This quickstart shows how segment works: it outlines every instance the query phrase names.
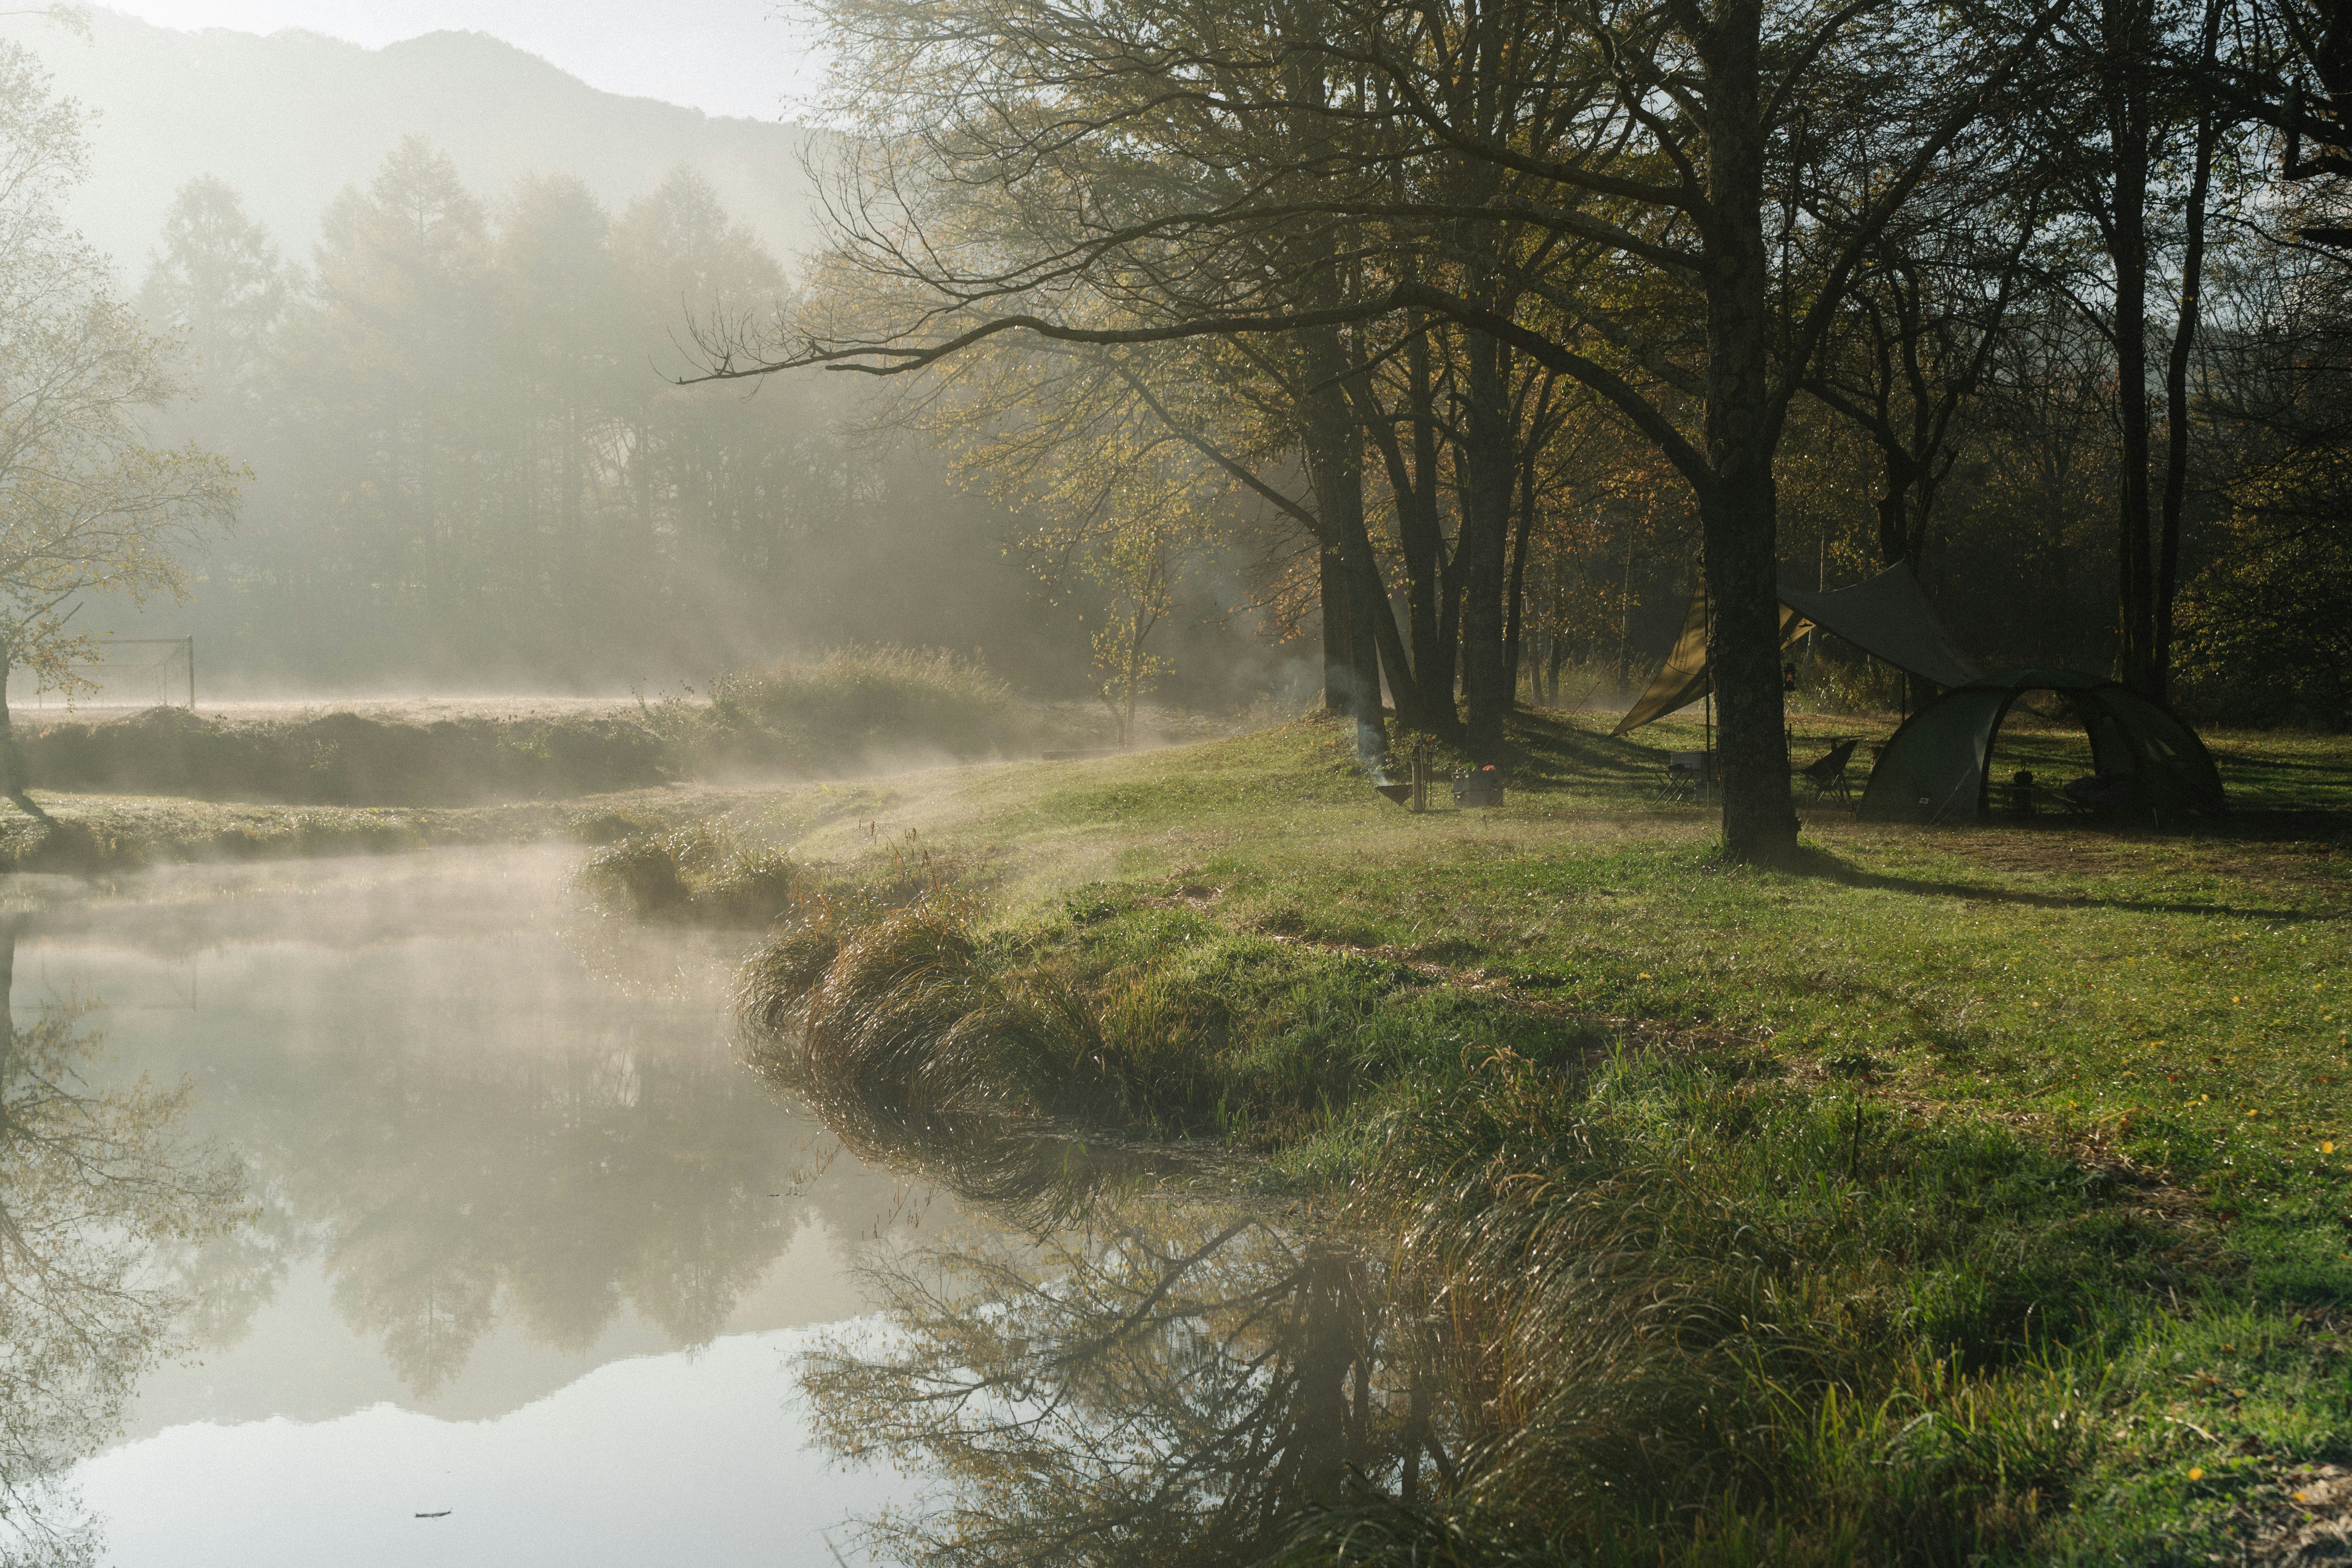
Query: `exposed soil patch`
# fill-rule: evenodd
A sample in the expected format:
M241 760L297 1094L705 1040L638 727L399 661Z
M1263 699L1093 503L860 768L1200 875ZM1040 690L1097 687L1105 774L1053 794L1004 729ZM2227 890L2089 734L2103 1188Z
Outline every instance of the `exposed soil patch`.
M2237 1562L2263 1568L2352 1563L2352 1469L2332 1464L2298 1467L2242 1505L2246 1544Z

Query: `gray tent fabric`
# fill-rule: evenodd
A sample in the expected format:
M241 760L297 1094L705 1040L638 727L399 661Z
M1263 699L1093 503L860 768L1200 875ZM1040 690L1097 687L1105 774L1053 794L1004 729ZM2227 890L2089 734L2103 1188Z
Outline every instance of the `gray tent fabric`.
M1780 588L1782 647L1788 646L1811 625L1832 633L1887 663L1946 688L1965 685L1978 672L1935 615L1908 563L1898 563L1860 584L1822 593ZM1677 643L1645 691L1612 732L1619 736L1697 700L1707 689L1706 647L1706 600L1703 584L1695 595Z
M1960 650L1935 614L1908 562L1900 562L1864 582L1843 589L1821 593L1780 588L1779 601L1814 625L1851 643L1885 662L1945 688L1963 687L1979 675L1979 668Z
M2028 691L2049 690L2063 699L2090 737L2095 773L2121 781L2121 796L2114 810L2158 823L2183 813L2216 816L2227 814L2226 796L2210 756L2192 731L2168 709L2109 679L2061 669L2026 668L1987 677L1940 696L1909 718L1880 753L1856 811L1860 820L1931 824L1976 821L1990 805L1990 766L1995 738L2011 708Z

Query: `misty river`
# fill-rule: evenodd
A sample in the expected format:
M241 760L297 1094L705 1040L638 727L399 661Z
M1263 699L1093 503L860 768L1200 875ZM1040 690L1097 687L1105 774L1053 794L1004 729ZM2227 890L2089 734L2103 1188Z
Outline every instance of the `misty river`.
M0 1206L20 1266L0 1281L0 1561L37 1564L529 1564L1167 1560L1250 1550L1349 1473L1414 1485L1445 1441L1391 1365L1397 1330L1359 1258L1242 1209L1139 1199L1123 1177L1036 1224L1036 1203L972 1202L955 1161L1009 1194L1025 1160L1066 1181L1070 1148L914 1147L885 1163L940 1175L966 1198L858 1158L806 1106L738 1059L727 995L745 939L593 918L568 885L577 851L521 849L157 870L109 886L19 877L5 929L11 1022L0 1079Z
M929 1195L846 1157L805 1112L736 1065L725 1003L730 952L691 933L598 923L575 911L561 852L525 850L160 871L101 893L60 882L16 922L10 1005L21 1045L59 1016L91 1045L67 1070L98 1108L137 1085L193 1087L175 1116L131 1114L123 1177L217 1212L172 1215L188 1235L140 1258L89 1259L169 1295L172 1308L105 1341L117 1368L142 1354L142 1330L169 1347L110 1413L68 1407L110 1397L109 1366L65 1370L46 1389L0 1382L9 1428L118 1426L63 1477L6 1476L12 1492L47 1491L22 1552L65 1552L94 1523L109 1561L151 1568L194 1564L650 1562L690 1541L701 1563L831 1563L826 1534L894 1494L896 1472L845 1468L810 1445L790 1368L810 1326L855 1320L872 1308L856 1276L860 1255L939 1223ZM59 1215L53 1244L82 1253L122 1241L120 1215ZM224 1155L237 1167L229 1186L202 1179ZM81 1338L99 1306L67 1300ZM12 1344L40 1342L10 1320Z

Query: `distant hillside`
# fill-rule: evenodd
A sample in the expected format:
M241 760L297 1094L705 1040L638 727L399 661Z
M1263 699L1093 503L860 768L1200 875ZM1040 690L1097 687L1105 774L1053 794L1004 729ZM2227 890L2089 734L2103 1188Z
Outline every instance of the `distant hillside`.
M100 110L91 177L76 201L74 219L135 287L173 193L191 176L211 172L237 187L290 259L307 263L320 213L341 186L366 180L404 133L421 130L448 152L474 189L496 200L520 174L574 173L617 209L682 160L709 178L731 211L786 261L815 241L811 194L797 158L806 132L792 125L707 116L698 110L599 91L540 58L480 33L439 32L375 50L295 30L266 37L218 29L185 34L100 9L89 41L25 20L0 20L0 32L29 46L54 74L58 89Z

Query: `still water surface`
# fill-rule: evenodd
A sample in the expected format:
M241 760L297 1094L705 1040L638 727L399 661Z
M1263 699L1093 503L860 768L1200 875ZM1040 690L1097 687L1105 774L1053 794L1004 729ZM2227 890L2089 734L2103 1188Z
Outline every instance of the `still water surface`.
M1463 1445L1444 1399L1436 1323L1361 1247L1279 1202L1260 1207L1201 1152L1125 1146L898 1093L884 1072L828 1073L823 1050L801 1059L827 1124L737 1058L725 998L743 941L587 918L567 890L564 852L523 850L155 873L108 889L19 877L0 887L0 963L13 1023L0 1034L0 1563L189 1565L900 1563L1139 1568L1261 1560L1318 1504L1382 1489L1409 1502L1456 1473Z
M194 1098L156 1136L176 1152L210 1144L235 1154L241 1193L210 1216L221 1228L141 1265L181 1299L178 1353L139 1376L110 1437L45 1502L49 1551L65 1551L79 1516L103 1533L103 1560L136 1568L209 1564L825 1563L859 1554L843 1523L916 1488L890 1464L846 1465L808 1441L810 1409L794 1371L815 1327L857 1321L877 1306L860 1262L976 1222L929 1191L860 1164L799 1106L740 1068L730 1048L725 987L742 942L583 917L563 885L570 856L535 849L157 872L107 890L38 885L15 927L11 1012L20 1035L75 1006L104 1043L81 1070L88 1093L189 1082Z

